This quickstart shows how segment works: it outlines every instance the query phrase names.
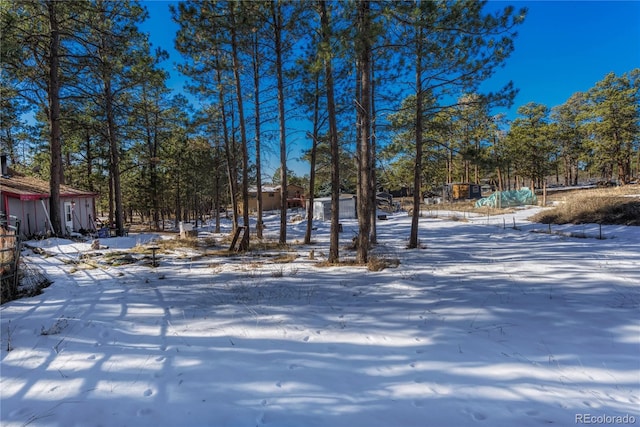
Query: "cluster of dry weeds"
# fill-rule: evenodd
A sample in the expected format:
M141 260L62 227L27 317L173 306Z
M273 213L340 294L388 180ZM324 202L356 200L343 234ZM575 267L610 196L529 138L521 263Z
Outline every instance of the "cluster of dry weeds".
M569 223L576 224L593 223L607 225L640 225L640 186L636 185L607 189L582 190L554 196L556 205L553 209L542 211L531 219L535 221L547 224L565 224Z

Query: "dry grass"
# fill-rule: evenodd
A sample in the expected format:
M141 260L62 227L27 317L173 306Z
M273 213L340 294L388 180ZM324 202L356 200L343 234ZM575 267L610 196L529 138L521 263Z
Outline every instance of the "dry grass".
M318 262L312 265L318 267L324 268L333 267L356 266L361 266L361 264L356 263L355 259L345 258L341 259L337 262L332 263L327 260Z
M379 271L383 270L387 268L393 268L398 267L400 263L399 259L395 258L375 257L370 257L368 262L367 267L369 271Z
M298 255L297 253L283 253L285 254L280 254L274 257L273 260L274 263L289 263L294 262Z
M575 191L570 193L563 193L551 196L558 203L555 208L541 212L533 217L534 221L547 224L565 224L570 223L575 224L594 223L606 225L633 225L640 226L640 186L635 185L609 189L599 189Z
M324 261L314 264L315 266L324 268L329 267L342 267L349 266L347 267L357 266L366 267L370 271L379 271L383 270L387 268L393 268L397 267L400 263L399 259L395 258L391 258L371 256L366 264L360 264L355 261L355 259L343 259L336 263L331 263L328 261Z

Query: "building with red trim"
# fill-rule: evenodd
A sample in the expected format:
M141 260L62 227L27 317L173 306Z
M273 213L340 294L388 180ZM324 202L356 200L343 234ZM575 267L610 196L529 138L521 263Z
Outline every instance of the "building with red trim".
M2 173L0 177L0 213L17 218L20 222L20 234L26 237L45 235L52 231L49 212L50 206L50 199L49 182L12 171L6 167L6 157L2 155ZM79 190L66 185L60 185L60 203L58 207L61 220L61 228L65 234L84 231L94 230L95 226L96 198L96 193Z

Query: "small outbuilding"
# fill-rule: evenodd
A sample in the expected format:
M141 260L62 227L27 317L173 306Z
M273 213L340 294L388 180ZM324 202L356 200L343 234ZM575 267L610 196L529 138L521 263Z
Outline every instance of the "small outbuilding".
M6 157L2 155L2 174L0 178L0 211L8 217L12 216L20 220L20 234L25 237L37 235L45 235L52 230L49 213L50 205L50 199L49 182L8 170L6 163ZM67 234L74 232L91 231L95 229L96 193L76 189L66 185L60 185L60 203L58 207L61 220L61 229Z
M447 199L455 201L460 200L465 200L480 199L482 196L482 192L481 185L477 184L467 183L453 183L447 185L446 191L448 192Z
M339 219L352 219L357 218L357 214L356 197L352 195L341 195L339 201ZM313 212L313 220L327 221L331 219L331 198L329 197L314 199Z

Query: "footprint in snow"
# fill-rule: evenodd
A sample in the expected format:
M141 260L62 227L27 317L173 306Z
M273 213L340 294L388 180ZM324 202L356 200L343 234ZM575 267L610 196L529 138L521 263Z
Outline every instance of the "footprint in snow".
M151 414L152 412L153 411L149 408L142 408L138 410L136 414L138 415L136 416L147 416Z
M469 409L465 409L463 412L466 414L470 415L471 418L475 421L484 421L487 419L487 415L483 413L478 411L474 411Z
M476 421L483 421L487 419L487 416L484 414L480 412L473 412L471 415L472 418Z
M149 396L153 395L153 390L150 389L146 389L143 394L145 397L149 397Z

